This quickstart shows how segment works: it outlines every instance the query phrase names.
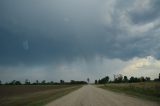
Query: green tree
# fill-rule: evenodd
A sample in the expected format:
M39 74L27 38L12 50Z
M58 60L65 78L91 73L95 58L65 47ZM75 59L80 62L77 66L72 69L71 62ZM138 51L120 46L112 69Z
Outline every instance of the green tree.
M117 74L119 75L114 75L114 82L117 83L121 83L123 81L123 77L122 74Z
M46 83L46 81L44 80L40 83L43 85L47 84Z
M60 84L64 84L64 80L60 80Z
M142 76L140 79L141 82L144 82L145 80L146 79Z
M133 83L131 82L135 82L134 79L136 79L132 76L129 81L129 82Z
M15 85L21 85L21 82L19 81L15 81Z
M150 77L146 77L145 79L146 81L150 81Z
M19 81L14 80L10 82L9 85L21 85L21 82Z
M10 82L9 85L15 85L16 80L14 80Z
M109 76L107 76L103 78L98 81L99 84L103 84L108 83L109 79Z
M124 80L123 78L124 82L128 82L128 80L127 76L124 76Z
M50 85L53 85L55 83L52 81L50 81Z
M30 82L27 78L25 81L25 85L30 85Z
M99 81L95 80L95 84L99 83L97 82Z
M106 82L107 84L109 80L109 76L106 76L105 81L106 79Z

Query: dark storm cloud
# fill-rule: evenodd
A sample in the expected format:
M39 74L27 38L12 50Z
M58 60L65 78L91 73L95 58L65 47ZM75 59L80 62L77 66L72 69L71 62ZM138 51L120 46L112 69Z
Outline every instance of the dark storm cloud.
M71 61L77 58L93 59L97 55L106 57L111 59L116 58L124 60L127 60L137 56L137 57L141 57L149 55L158 56L156 52L160 45L157 45L160 39L158 35L159 29L158 25L159 19L159 4L158 0L151 0L147 7L149 6L149 9L144 8L139 12L138 8L142 9L132 4L139 1L127 1L123 0L119 2L115 0L102 1L92 0L66 0L58 1L60 0L34 1L30 0L20 1L13 1L0 1L0 45L0 64L6 65L17 64L21 63L28 64L46 64L52 61ZM157 25L150 26L146 26L147 23L152 23ZM135 24L142 22L141 26L134 26ZM127 16L128 20L125 19ZM153 22L156 21L157 23Z
M130 17L134 24L142 24L154 21L155 20L158 18L160 18L160 11L159 13L160 5L160 1L158 0L154 0L152 1L151 1L149 6L148 7L138 11L133 11L129 13Z

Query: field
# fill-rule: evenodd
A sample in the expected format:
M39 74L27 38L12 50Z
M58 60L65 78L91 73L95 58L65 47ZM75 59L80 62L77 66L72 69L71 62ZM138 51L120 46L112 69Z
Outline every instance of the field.
M51 101L67 94L81 87L81 85L1 85L0 88L0 106L41 106Z
M104 89L112 90L113 91L125 93L133 96L137 96L142 98L151 100L156 101L160 101L160 82L143 82L139 83L126 83L114 84L110 84L100 85L99 87L103 88Z

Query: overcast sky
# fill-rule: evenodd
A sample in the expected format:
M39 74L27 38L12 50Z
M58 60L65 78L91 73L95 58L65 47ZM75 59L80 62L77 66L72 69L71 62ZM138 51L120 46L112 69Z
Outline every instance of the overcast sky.
M85 80L88 76L92 81L108 75L113 78L113 74L121 74L129 76L150 76L152 79L158 77L158 73L160 73L160 11L160 0L1 0L0 3L0 80L5 81L9 81L14 79L24 81L26 78L32 81L44 79L48 81L52 80L55 81L62 79L66 81L75 80Z

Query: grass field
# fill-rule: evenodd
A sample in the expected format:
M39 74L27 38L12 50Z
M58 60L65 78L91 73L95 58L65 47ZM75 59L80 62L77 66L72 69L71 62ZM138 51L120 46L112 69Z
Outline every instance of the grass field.
M42 106L49 102L67 94L81 87L81 85L18 85L14 86L8 85L3 85L1 86L0 87L0 106Z
M118 92L122 92L133 96L137 96L142 98L156 101L160 101L160 82L143 82L139 83L128 83L112 84L107 84L99 86L100 87L104 89L106 89Z

